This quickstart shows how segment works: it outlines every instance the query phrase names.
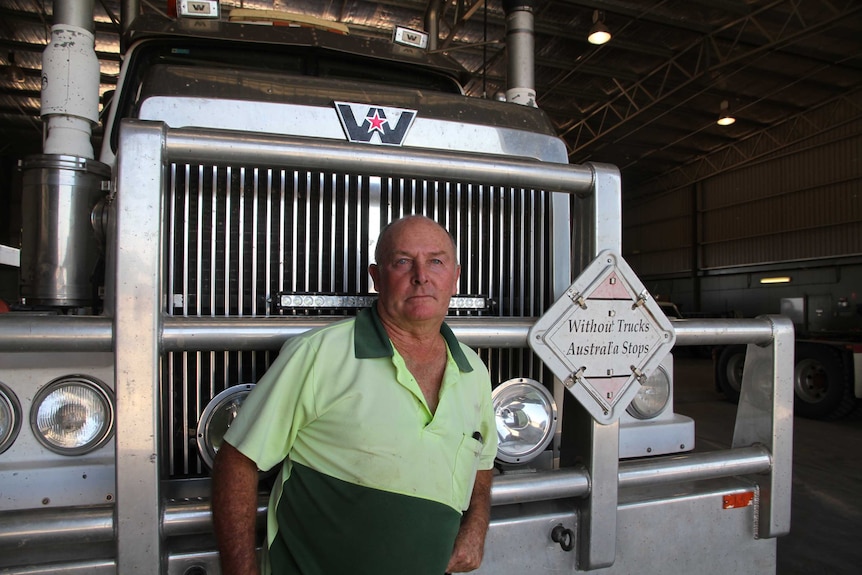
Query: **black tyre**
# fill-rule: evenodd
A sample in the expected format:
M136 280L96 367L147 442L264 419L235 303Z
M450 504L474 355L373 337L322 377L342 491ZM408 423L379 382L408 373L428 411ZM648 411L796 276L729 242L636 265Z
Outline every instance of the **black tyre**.
M856 404L845 368L843 359L838 350L824 345L801 343L796 346L794 376L795 414L814 419L837 419L852 411Z
M716 367L716 381L719 388L728 400L737 404L739 400L745 357L746 347L741 345L735 345L723 348L720 353Z

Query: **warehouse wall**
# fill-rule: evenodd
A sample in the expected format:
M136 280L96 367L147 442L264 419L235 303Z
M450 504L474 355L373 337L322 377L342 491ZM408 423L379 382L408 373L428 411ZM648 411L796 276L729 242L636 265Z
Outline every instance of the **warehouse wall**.
M792 286L761 286L758 279L767 275L805 269L805 275L798 273L794 286L834 282L845 266L862 260L862 121L857 120L825 132L763 159L685 187L628 202L624 200L623 254L655 297L674 301L687 312L726 313L746 311L742 314L777 312L776 306L779 289L792 290Z

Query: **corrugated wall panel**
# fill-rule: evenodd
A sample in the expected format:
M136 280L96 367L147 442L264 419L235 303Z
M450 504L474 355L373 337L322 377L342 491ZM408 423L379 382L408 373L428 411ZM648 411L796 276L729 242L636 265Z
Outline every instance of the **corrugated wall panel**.
M862 136L857 134L824 145L812 147L791 155L783 155L746 168L711 178L703 183L702 239L703 243L702 269L862 253L862 234L858 233L862 217Z
M853 122L820 135L772 157L740 169L718 175L699 184L699 211L693 208L692 188L676 190L624 206L624 254L635 270L646 277L691 272L694 218L699 218L700 270L862 253L862 122Z
M664 195L657 201L651 201L632 206L624 205L623 228L624 257L637 273L654 275L684 272L691 268L692 252L692 196L689 190L677 190Z

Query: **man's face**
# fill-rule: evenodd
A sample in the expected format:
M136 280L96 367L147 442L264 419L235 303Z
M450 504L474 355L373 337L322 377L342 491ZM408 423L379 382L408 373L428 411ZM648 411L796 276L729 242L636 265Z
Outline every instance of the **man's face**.
M460 270L451 240L447 233L434 222L420 218L411 218L394 224L388 232L376 266L371 266L370 271L375 287L379 291L378 310L384 320L394 323L403 329L439 323L447 313L450 297L456 293Z

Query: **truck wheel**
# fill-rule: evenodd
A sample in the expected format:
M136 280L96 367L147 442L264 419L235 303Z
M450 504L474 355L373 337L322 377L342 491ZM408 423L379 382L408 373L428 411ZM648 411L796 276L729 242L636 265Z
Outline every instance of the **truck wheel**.
M745 357L746 347L741 345L733 345L723 349L719 357L716 369L716 378L719 388L728 400L738 404L742 380Z
M837 351L827 346L807 344L799 344L796 348L796 354L794 374L795 414L814 419L836 419L849 413L855 406L855 399L846 376L842 359Z

